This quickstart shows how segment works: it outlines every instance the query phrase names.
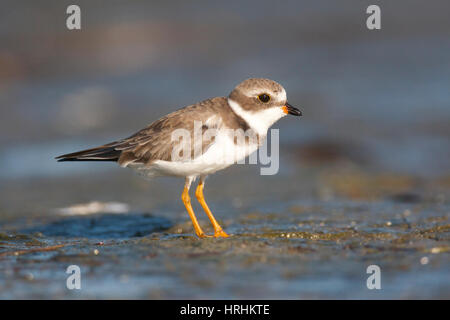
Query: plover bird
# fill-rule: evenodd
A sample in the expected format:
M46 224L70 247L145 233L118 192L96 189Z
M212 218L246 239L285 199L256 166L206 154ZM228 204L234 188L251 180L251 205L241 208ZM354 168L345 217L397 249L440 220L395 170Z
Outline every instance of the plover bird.
M189 192L192 182L199 178L199 183L196 189L195 195L213 225L215 237L228 237L228 235L216 221L205 200L203 192L206 176L242 160L261 146L271 125L287 114L301 116L301 111L287 103L286 91L281 85L274 81L262 78L252 78L244 81L235 87L227 97L216 97L182 108L163 117L127 138L90 149L55 157L60 161L115 161L122 167L132 168L147 177L164 176L185 177L185 183L181 198L190 217L198 237L208 237L201 228L192 209ZM207 132L210 137L205 139Z

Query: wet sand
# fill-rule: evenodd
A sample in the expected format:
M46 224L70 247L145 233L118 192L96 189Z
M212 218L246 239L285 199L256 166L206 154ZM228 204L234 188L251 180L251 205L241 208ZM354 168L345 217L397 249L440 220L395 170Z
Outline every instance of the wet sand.
M208 181L206 195L216 216L231 237L227 239L197 239L177 193L172 196L172 190L180 189L182 182L161 179L141 187L139 177L122 175L128 192L152 209L125 213L64 216L56 212L40 211L23 216L15 216L12 208L8 220L4 214L0 236L1 298L247 298L283 298L287 299L306 298L402 298L450 298L448 270L450 245L448 186L438 181L411 185L398 184L395 175L391 179L353 175L349 179L342 175L340 180L346 187L323 182L318 189L300 180L304 176L298 168L292 174L278 178L259 176L246 183L254 170L238 166ZM88 176L66 186L72 190L83 187L84 192L116 199L124 198L118 179L114 178L86 183ZM82 274L82 289L78 291L66 289L66 267L74 264L80 266ZM382 290L368 290L366 268L373 264L380 266L382 273ZM213 232L199 205L195 205L196 212L206 231ZM165 187L158 204L153 191ZM439 197L427 191L429 187L442 189ZM96 185L111 184L115 186L96 192ZM57 193L53 201L70 201L70 193L62 200ZM40 183L47 191L53 183ZM251 185L255 180L259 183L252 189Z

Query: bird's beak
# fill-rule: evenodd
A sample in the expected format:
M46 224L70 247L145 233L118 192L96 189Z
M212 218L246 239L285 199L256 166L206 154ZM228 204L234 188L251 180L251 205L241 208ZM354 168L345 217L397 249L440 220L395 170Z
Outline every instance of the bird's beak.
M302 112L298 109L294 107L288 103L286 103L286 105L282 107L284 113L296 116L302 116Z

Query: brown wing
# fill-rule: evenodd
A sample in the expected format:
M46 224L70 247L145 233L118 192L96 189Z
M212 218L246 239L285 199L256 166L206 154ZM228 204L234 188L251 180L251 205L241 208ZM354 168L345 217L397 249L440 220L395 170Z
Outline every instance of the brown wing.
M212 128L217 128L221 125L221 121L206 121L209 119L221 119L218 115L222 114L228 106L226 98L213 98L184 108L167 115L151 124L147 127L128 138L119 142L114 148L121 151L121 154L118 161L121 166L125 166L131 163L149 163L156 160L172 161L172 152L179 142L172 139L172 132L177 129L183 129L188 131L193 142L194 128L194 121L200 121L202 126L202 133L206 130ZM213 140L204 140L202 147L203 153L212 144ZM195 158L194 149L194 143L191 143L191 156Z
M126 166L131 163L141 163L146 164L158 160L172 161L172 152L180 141L172 141L172 132L176 129L184 129L190 132L192 142L193 138L194 126L194 121L201 121L202 127L202 132L208 129L213 128L219 129L221 125L225 124L229 128L245 127L246 123L233 112L229 106L225 97L219 97L217 98L209 99L181 109L167 115L152 123L145 128L125 139L111 143L95 148L64 155L57 157L58 161L117 161L122 166ZM202 148L203 152L212 144L213 139L203 141ZM191 145L191 155L195 158L194 149L194 142Z

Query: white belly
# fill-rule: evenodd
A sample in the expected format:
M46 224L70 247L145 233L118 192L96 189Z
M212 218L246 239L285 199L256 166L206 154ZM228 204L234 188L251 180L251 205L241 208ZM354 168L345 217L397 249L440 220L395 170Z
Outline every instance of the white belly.
M182 177L193 176L205 176L228 167L236 163L241 163L243 159L258 149L259 145L257 143L251 144L235 144L230 137L226 135L218 134L213 144L209 147L205 153L193 160L181 161L166 161L158 160L154 162L149 166L130 164L129 167L136 169L139 173L148 177L161 176L178 176Z

